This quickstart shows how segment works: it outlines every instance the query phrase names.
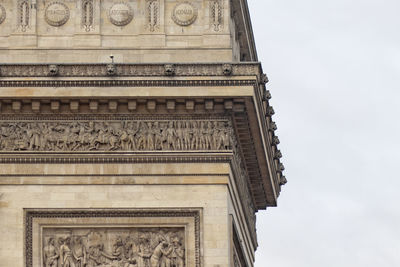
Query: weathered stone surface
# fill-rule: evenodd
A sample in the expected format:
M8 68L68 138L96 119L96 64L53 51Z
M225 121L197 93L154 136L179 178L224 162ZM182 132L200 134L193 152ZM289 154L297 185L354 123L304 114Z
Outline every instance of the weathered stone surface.
M32 267L251 267L257 243L254 212L275 205L281 186L286 183L278 149L279 140L274 133L276 126L271 118L273 111L268 101L270 97L265 88L266 79L259 64L253 42L246 1L232 0L121 0L73 0L0 0L0 225L2 240L0 244L1 266Z

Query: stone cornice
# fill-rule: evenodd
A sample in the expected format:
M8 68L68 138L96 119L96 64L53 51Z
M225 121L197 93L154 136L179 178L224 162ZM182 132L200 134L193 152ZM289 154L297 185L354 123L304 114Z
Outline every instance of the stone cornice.
M260 78L262 74L261 64L257 62L252 63L200 63L196 64L190 63L186 63L146 64L55 64L0 64L0 79L4 77L10 77L14 78L23 77L111 77L156 77L163 76L172 77L189 76L193 77L200 76L223 76L227 77L238 76L256 76Z
M270 94L265 89L266 78L259 63L202 63L198 64L44 64L0 64L0 87L7 89L7 93L0 100L0 112L8 118L26 115L33 112L41 116L75 115L90 117L100 115L110 115L137 116L175 114L175 116L190 115L196 110L197 115L208 116L228 116L233 118L239 145L250 180L253 200L257 209L263 209L269 206L275 206L280 187L287 180L282 176L283 166L280 161L280 152L277 148L278 140L274 133L276 126L271 117L274 113L268 101ZM76 96L57 95L41 96L13 94L9 87L30 87L34 92L35 88L56 87L78 87L82 88L97 87L109 88L118 87L185 87L185 90L194 87L219 87L226 89L245 86L254 89L253 98L249 95L219 94L212 97L207 94L188 95L182 98L154 95L150 97L142 96L132 96L128 97L103 95L87 98ZM12 162L33 162L43 158L19 160L20 155L13 155ZM78 156L75 162L83 161Z
M241 61L258 61L258 59L253 32L248 6L247 0L231 0L232 8L233 13L236 24L237 29L236 29L239 34L239 42L241 50Z

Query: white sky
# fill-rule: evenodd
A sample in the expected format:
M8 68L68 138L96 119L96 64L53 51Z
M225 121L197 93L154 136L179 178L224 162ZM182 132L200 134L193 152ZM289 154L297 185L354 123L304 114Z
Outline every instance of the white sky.
M400 142L400 0L248 0L252 17L254 32L260 60L270 79L269 88L273 97L271 102L276 112L274 119L277 123L288 183L283 189L277 208L271 208L258 214L258 229L259 247L256 254L256 267L400 267L400 194L396 191L400 190Z

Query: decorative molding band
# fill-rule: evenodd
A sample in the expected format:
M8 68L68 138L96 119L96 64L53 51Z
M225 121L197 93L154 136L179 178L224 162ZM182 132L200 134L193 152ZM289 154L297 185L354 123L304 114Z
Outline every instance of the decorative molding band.
M140 164L153 163L229 163L232 159L231 152L212 153L212 155L204 155L204 152L199 152L199 155L192 154L186 155L178 154L180 155L170 154L166 155L162 154L148 154L148 156L130 154L130 155L110 155L101 153L97 154L82 154L74 155L62 154L44 153L47 155L41 154L23 154L23 155L14 153L12 154L8 154L2 153L0 156L0 164L111 164L129 164L136 163Z
M54 63L58 68L57 76L62 77L104 77L109 76L107 69L107 64L58 64ZM175 76L226 76L225 69L227 63L201 63L197 64L173 64ZM114 64L115 68L115 76L131 76L138 77L161 76L166 76L166 65L172 64ZM45 77L49 76L49 64L2 64L0 67L0 76L5 77ZM251 76L255 75L260 77L262 71L260 63L228 63L232 70L229 76Z
M253 86L256 84L254 80L33 80L29 81L19 80L8 81L0 80L0 87L112 87L116 86L121 87L176 87L199 86L203 87L206 86Z

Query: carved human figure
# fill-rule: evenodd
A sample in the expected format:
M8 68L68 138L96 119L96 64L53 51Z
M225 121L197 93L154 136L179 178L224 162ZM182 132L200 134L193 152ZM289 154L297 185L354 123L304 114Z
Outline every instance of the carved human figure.
M224 147L225 149L229 149L231 146L231 131L229 127L224 127Z
M72 254L70 247L70 237L66 237L68 238L61 238L59 239L60 245L60 253L61 267L75 267Z
M172 249L166 241L161 241L156 247L154 250L150 259L151 267L169 267L170 265L170 261L168 257L169 255L172 251Z
M206 125L207 125L204 135L205 135L205 149L212 149L213 146L212 143L213 129L211 121L208 121Z
M178 237L174 237L172 240L172 251L168 257L170 260L170 266L167 267L184 267L184 260L185 252L181 245L180 241Z
M90 267L94 267L99 265L102 263L101 258L101 254L98 246L90 246L88 251L88 255L87 266Z
M107 139L107 135L106 130L107 132L107 128L105 124L106 123L100 123L98 130L97 147L95 148L98 148L98 146L104 144L108 142Z
M199 143L199 149L206 149L206 138L205 140L206 130L204 121L201 121L200 124L199 130L200 134Z
M188 150L190 149L191 139L191 134L190 121L186 121L184 124L185 127L183 129L183 148L184 150Z
M124 265L124 267L136 267L137 261L137 247L135 243L130 236L128 236L125 241L124 244L125 255L126 261Z
M138 138L137 141L137 149L140 150L145 150L146 148L146 142L147 128L144 122L139 122L138 130L137 134Z
M175 143L176 132L173 123L173 121L170 121L166 130L167 140L167 148L169 151L172 147L173 150L176 150L176 141Z
M151 122L147 122L146 140L146 150L154 150L154 134L152 124Z
M40 137L39 127L37 123L32 125L28 123L28 127L26 131L27 132L27 136L29 140L29 149L32 150L36 150L40 149L41 146Z
M116 259L118 259L114 256L110 255L103 251L104 248L102 243L97 245L91 246L89 247L88 262L87 266L89 267L93 267L98 266L104 264L108 261Z
M229 141L229 134L227 128L228 127L225 127L223 122L220 122L218 126L218 135L217 148L218 150L223 149L228 149L230 144Z
M150 262L150 258L152 255L148 238L143 234L142 233L139 237L138 257L138 261L137 263L138 267L151 267Z
M182 125L181 121L177 121L176 124L176 138L177 136L176 142L177 140L176 148L179 150L183 150L183 132Z
M57 267L58 263L59 253L58 249L55 246L55 241L53 237L49 238L47 245L46 244L43 250L43 257L44 267Z
M74 242L74 244L72 248L72 254L75 261L75 266L78 267L82 267L86 266L87 257L86 248L83 244L82 237L75 237Z
M221 134L222 128L221 130L220 125L216 122L214 122L214 128L213 139L214 149L216 150L220 150L221 148Z
M128 127L128 133L130 145L130 147L132 150L136 150L137 148L137 144L136 137L139 131L139 123L135 122L132 122L130 125L129 129Z
M110 146L109 149L110 150L117 150L119 147L119 141L118 137L117 132L114 128L110 123L106 123L107 130L106 131L106 137L107 142L104 142Z
M200 140L201 132L200 127L196 121L193 121L193 125L192 129L193 135L192 140L191 149L199 149Z
M59 139L57 143L57 146L61 148L63 150L68 151L69 149L69 145L70 141L72 138L73 134L71 131L71 127L68 125L60 125L57 127L61 134L62 138ZM62 145L59 144L61 143Z
M123 241L121 237L119 237L121 236L117 237L116 241L113 247L113 251L112 255L118 260L121 261L126 259L125 253L125 249Z
M121 123L124 125L118 129L118 133L121 145L122 150L126 150L124 151L130 150L130 140L128 130L128 123L126 122Z
M165 141L163 133L164 129L163 130L160 123L156 121L157 122L154 122L153 132L154 136L154 149L157 150L162 150L163 142Z

